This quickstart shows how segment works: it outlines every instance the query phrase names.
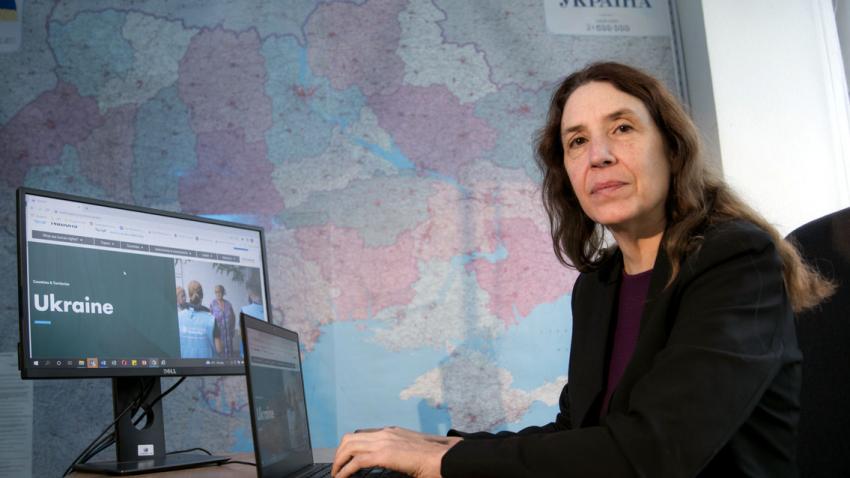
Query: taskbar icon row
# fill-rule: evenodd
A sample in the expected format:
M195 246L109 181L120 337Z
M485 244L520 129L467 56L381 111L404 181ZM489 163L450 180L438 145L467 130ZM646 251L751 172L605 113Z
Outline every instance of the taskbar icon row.
M31 365L35 367L62 368L85 368L89 369L104 368L123 368L146 367L163 367L168 365L169 361L166 359L158 359L154 358L146 359L99 359L95 357L81 359L35 359L31 360Z
M195 367L200 366L204 367L215 366L244 366L244 360L240 359L159 359L155 358L137 359L101 359L93 357L82 359L32 359L30 363L32 367L45 368L66 368L87 369L110 368L155 368L171 366Z

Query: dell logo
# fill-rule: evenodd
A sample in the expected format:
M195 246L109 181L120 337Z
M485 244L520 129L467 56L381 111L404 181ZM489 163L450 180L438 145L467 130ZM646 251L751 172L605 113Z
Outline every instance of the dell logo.
M164 368L163 370L162 368L163 375L176 375L177 373L176 369L172 368Z
M576 8L583 7L618 8L652 8L652 6L648 0L571 0L561 0L558 5L563 8L572 6Z

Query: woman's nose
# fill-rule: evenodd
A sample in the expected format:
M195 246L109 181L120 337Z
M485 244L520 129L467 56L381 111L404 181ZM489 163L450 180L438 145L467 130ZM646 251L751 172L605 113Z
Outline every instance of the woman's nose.
M598 139L590 142L590 151L589 151L591 166L600 167L613 164L616 160L612 152L608 139L603 137L602 139Z

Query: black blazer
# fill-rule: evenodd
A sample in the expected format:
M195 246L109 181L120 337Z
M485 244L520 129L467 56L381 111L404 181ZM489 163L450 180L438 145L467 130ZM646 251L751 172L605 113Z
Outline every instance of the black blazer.
M794 455L794 441L798 418L802 359L797 343L792 310L784 287L781 262L770 236L750 223L735 221L711 227L704 233L701 247L682 262L678 276L667 286L672 268L662 247L654 267L635 352L610 402L608 415L599 420L599 409L606 380L606 369L623 258L616 252L595 272L580 274L572 292L573 332L568 385L563 388L557 420L545 426L495 434L449 432L466 438L445 454L441 470L444 477L709 477L786 477L798 475Z

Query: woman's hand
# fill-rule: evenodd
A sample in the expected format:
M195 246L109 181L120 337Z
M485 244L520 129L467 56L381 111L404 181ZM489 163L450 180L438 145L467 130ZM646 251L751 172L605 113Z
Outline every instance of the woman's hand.
M333 476L337 478L346 478L361 468L381 467L402 472L418 478L439 478L442 456L454 445L462 439L458 437L447 437L425 434L397 427L359 431L344 435L336 452L332 469Z

